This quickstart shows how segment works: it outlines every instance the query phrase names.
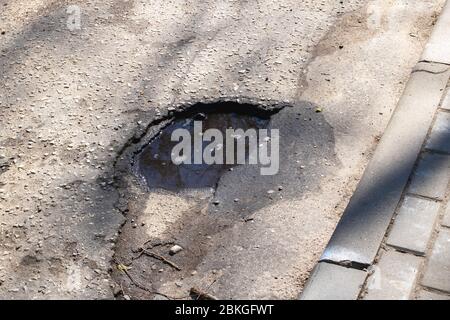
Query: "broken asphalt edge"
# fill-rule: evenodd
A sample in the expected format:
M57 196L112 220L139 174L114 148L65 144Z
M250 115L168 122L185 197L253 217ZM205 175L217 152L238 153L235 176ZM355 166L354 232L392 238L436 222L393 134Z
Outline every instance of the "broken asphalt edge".
M440 104L450 77L450 5L450 0L448 0L441 13L420 60L412 71L410 78L380 142L342 216L318 263L312 271L303 291L299 296L299 300L357 300L368 275L367 269L372 265L395 212L426 138L435 113Z

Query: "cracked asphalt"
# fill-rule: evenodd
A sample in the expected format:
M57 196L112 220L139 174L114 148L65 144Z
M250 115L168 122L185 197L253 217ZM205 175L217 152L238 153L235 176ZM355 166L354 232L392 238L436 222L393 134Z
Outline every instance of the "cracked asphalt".
M219 298L292 299L296 297L328 240L400 96L411 69L418 59L443 1L393 1L383 0L307 1L279 0L240 1L136 0L122 1L0 0L0 299L62 299L157 298L136 285L117 267L117 261L129 266L128 273L144 287L171 296L186 296L192 285L207 290ZM215 212L199 204L189 195L161 191L147 192L125 165L135 145L143 144L159 130L156 119L165 119L174 108L199 101L238 100L265 106L273 102L291 105L273 117L271 126L285 129L285 143L281 142L283 160L280 175L266 180L241 167L223 177L214 196L227 205ZM173 257L183 271L176 272L157 260L145 256L133 260L134 250L149 241L176 241L185 249ZM80 6L82 29L70 31L67 25L69 4ZM249 200L246 208L229 200L237 197ZM211 194L201 189L196 195L210 202ZM267 198L267 190L283 187L275 196Z

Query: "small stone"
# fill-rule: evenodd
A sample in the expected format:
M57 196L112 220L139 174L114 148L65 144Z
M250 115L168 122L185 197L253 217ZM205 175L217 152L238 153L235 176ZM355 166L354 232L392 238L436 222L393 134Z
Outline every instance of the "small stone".
M235 200L234 198L234 202L239 202L239 199L237 197Z
M278 190L281 191L283 190L283 187L282 186L278 186Z
M170 255L174 255L178 253L184 249L182 247L178 245L175 245L171 247L169 253Z
M116 297L123 293L121 287L119 286L115 286L113 290L113 293L115 297Z
M177 287L181 288L183 285L184 284L180 281L176 281L175 284Z
M213 202L214 205L219 205L220 203L220 201L216 200L214 201Z
M191 276L195 276L197 274L197 270L196 272L195 270L191 272Z
M267 194L272 194L276 191L272 190L269 190L268 189Z

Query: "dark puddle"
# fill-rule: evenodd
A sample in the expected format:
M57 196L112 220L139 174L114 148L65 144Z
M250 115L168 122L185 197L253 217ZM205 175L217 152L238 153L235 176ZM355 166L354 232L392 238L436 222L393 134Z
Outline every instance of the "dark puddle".
M264 129L269 125L270 117L274 112L263 109L255 109L255 106L229 102L224 103L200 104L190 107L188 111L178 114L171 123L167 126L137 155L135 168L138 174L144 178L149 189L161 188L172 191L187 189L214 188L225 171L232 170L233 164L205 164L203 160L201 164L194 164L194 152L190 152L191 164L175 164L172 160L172 153L174 148L180 141L171 141L172 133L178 129L185 129L190 132L192 150L194 150L194 122L201 122L202 132L208 129L218 129L226 140L226 129L241 129L245 131L249 129ZM201 154L212 141L201 141ZM223 154L226 155L226 144L223 140ZM248 141L246 141L246 155L248 160Z

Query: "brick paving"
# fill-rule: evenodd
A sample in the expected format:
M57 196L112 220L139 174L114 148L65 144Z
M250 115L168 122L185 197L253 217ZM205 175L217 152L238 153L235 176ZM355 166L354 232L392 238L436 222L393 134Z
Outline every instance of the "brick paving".
M436 116L435 120L411 178L410 183L397 210L377 257L376 263L369 268L369 274L360 298L365 299L407 299L430 300L450 300L450 112L448 108L450 97L450 83Z

